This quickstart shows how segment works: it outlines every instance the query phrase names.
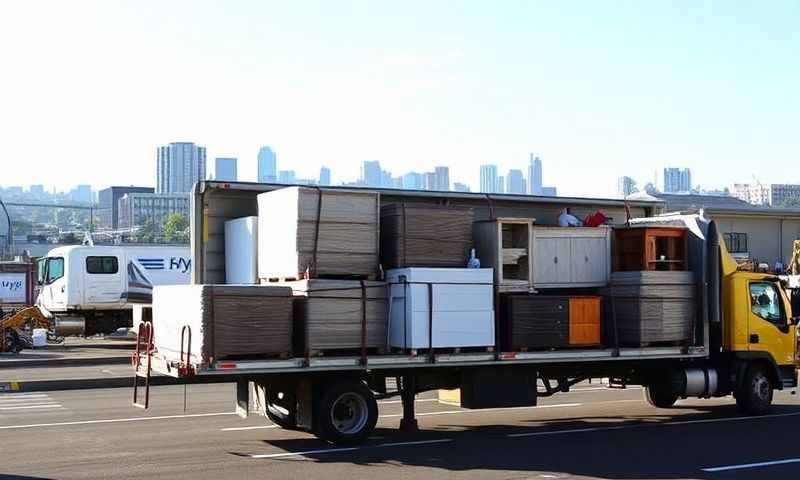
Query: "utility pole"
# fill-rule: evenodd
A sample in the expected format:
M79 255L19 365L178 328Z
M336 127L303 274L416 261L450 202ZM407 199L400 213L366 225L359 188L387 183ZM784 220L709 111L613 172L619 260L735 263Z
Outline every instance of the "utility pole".
M3 210L5 214L8 224L6 244L4 247L3 252L0 253L5 253L6 248L8 250L9 254L12 253L13 239L13 228L11 219L5 204L0 197L0 206Z

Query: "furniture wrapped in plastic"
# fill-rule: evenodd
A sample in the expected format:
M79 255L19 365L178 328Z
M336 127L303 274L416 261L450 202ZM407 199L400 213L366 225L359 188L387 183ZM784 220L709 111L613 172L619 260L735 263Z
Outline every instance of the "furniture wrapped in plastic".
M333 277L337 276L366 278L377 274L379 262L379 196L377 192L301 187L289 187L257 195L259 227L258 269L260 279L291 279Z
M286 287L253 285L171 285L154 287L153 305L154 343L158 352L171 360L180 361L181 352L190 353L192 363L207 364L215 360L240 357L279 356L291 356L292 322L292 302L291 289Z
M381 210L381 263L384 269L415 267L465 267L472 243L472 234L474 213L472 208L411 204L400 203L383 206Z
M696 299L698 287L692 272L686 271L632 271L611 273L611 286L603 291L607 298L605 311L607 343L613 345L615 338L613 328L616 323L616 339L622 347L636 347L663 344L688 344L692 342L696 318Z
M390 346L394 348L415 349L478 347L493 347L495 342L493 287L493 269L447 268L407 268L387 270L386 277L390 290Z
M364 334L363 347L381 352L387 349L387 316L386 283L377 281L342 280L328 279L309 279L304 280L274 283L290 287L295 297L294 317L295 339L294 345L297 354L320 355L327 351L358 350L362 348L362 330Z

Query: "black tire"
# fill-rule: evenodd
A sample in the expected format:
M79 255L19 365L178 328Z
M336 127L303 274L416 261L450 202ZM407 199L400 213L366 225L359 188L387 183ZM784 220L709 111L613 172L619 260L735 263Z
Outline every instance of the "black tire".
M736 402L739 409L743 414L756 416L766 414L770 411L775 387L766 369L760 365L751 365L747 370L743 380L735 395Z
M672 408L677 401L679 397L678 393L674 392L670 386L666 385L653 384L645 387L643 390L644 398L651 406L659 408Z
M5 337L5 352L10 353L17 354L23 350L23 346L16 332L8 328L4 333L2 333Z
M368 437L375 427L378 417L378 409L377 402L372 392L362 381L344 381L330 384L324 390L315 405L315 434L320 438L332 444L350 444L362 442Z

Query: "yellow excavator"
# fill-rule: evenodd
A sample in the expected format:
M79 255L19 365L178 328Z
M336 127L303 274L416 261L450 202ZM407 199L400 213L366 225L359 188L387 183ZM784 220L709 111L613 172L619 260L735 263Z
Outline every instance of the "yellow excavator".
M50 322L41 312L36 306L17 309L4 314L0 320L0 352L18 353L23 349L32 347L32 341L31 337L27 332L32 331L33 328L45 328L50 330Z

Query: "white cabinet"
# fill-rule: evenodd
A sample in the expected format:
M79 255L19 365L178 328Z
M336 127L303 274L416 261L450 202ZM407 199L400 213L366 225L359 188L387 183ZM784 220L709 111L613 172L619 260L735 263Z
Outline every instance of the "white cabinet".
M532 268L533 284L535 288L562 288L607 286L610 271L610 228L606 227L589 228L579 227L533 227L532 232L533 259Z
M495 345L493 294L493 269L437 268L406 268L387 270L386 275L390 293L390 304L389 343L392 348L416 349L439 348L488 347Z

